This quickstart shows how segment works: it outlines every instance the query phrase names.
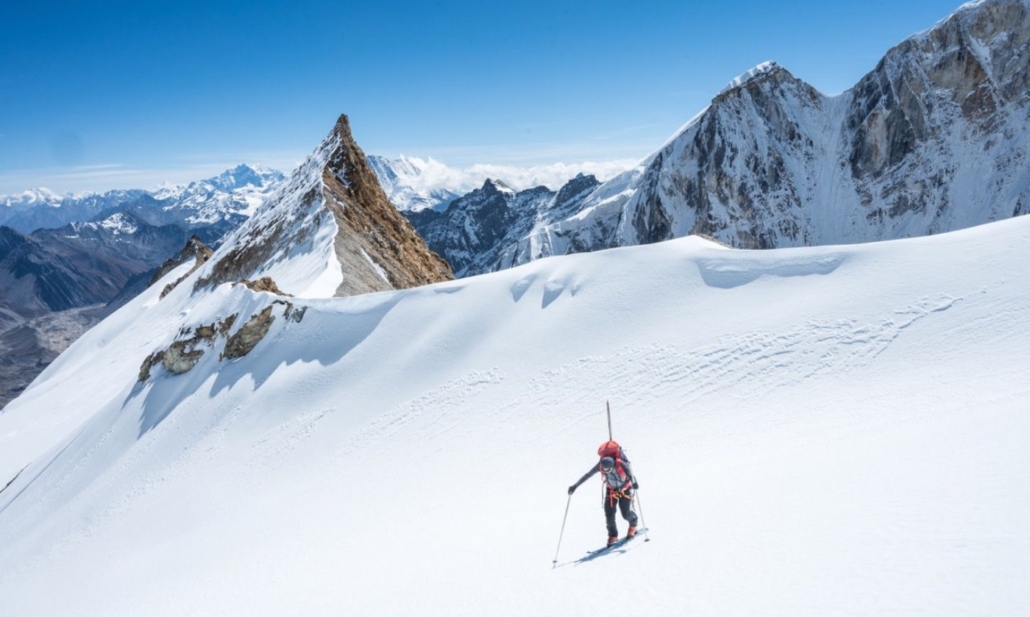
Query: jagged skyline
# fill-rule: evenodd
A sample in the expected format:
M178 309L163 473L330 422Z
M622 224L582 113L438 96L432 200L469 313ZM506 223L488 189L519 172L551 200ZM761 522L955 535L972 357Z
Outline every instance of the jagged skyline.
M855 83L891 45L949 15L959 4L949 0L923 0L902 6L879 1L853 6L813 6L790 2L767 6L744 1L702 7L659 2L631 11L613 2L552 6L537 3L467 7L459 3L427 6L351 5L280 7L260 4L141 6L15 7L0 29L6 44L0 51L0 87L9 94L0 123L0 194L44 186L60 192L138 187L207 177L241 161L289 171L340 112L350 114L362 129L357 137L374 155L431 157L453 166L480 164L540 164L644 157L703 106L734 76L765 60L775 60L825 93L834 94Z

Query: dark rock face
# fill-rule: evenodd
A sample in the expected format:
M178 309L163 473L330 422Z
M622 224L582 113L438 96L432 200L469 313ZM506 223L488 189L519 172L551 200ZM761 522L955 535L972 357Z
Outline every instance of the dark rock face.
M162 290L161 297L165 296L182 281L211 258L213 251L205 245L197 235L192 235L178 255L165 261L152 275L148 286L152 285L165 276L168 272L189 261L194 259L194 264L191 270L175 281L170 283Z
M185 242L185 232L177 226L153 227L127 214L118 214L100 223L78 223L54 230L38 230L28 237L6 228L0 228L0 242L6 249L0 248L0 304L19 312L58 311L111 301L132 277L153 269Z
M453 274L448 264L428 247L411 225L388 200L362 151L353 138L347 116L341 115L333 134L340 144L332 153L323 172L326 203L333 213L339 228L336 238L336 254L344 268L344 280L335 295L340 296L389 289L403 289L453 279ZM386 274L387 287L380 285L381 275L369 276L367 263L369 258Z
M499 181L488 180L481 188L453 201L443 213L430 210L405 213L431 249L446 258L458 278L507 268L527 262L534 258L535 245L528 240L534 227L560 220L575 213L582 204L583 199L599 184L593 175L580 175L568 182L556 193L542 186L516 192Z
M231 359L242 357L251 352L266 335L275 319L270 305L246 322L238 331L228 338L223 353L224 358Z

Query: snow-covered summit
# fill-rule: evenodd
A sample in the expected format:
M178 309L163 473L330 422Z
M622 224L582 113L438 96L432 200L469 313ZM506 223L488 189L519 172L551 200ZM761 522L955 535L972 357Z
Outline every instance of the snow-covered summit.
M754 79L771 74L783 68L775 62L771 61L766 61L741 74L729 82L720 92L720 95L732 89L739 88Z
M73 223L71 226L76 232L80 232L84 229L91 228L103 228L115 235L119 235L123 234L130 235L138 232L140 221L136 217L128 213L122 212L118 212L98 221L83 223Z
M0 207L19 209L44 204L56 207L60 205L61 200L66 197L45 188L38 188L13 195L4 195L0 196Z

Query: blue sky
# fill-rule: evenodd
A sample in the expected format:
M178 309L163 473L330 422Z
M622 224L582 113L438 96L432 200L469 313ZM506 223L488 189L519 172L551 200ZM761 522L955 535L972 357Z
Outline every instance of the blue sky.
M456 167L475 163L528 164L640 158L657 148L731 79L762 61L774 60L827 95L843 92L870 70L888 48L952 13L961 3L953 0L871 0L855 3L796 1L628 2L345 2L139 2L7 3L0 21L0 195L43 185L59 191L144 187L205 177L242 161L288 170L316 146L341 112L349 115L358 142L368 154L430 156Z

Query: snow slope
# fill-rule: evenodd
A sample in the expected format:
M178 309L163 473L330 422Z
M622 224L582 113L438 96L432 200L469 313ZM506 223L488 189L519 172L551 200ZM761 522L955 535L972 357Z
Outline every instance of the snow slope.
M290 299L305 310L302 321L279 319L250 355L228 362L211 350L184 376L158 369L144 383L136 382L141 360L181 329L274 307L275 296L227 284L193 296L188 281L159 301L157 292L188 269L188 263L83 336L0 415L0 532L0 606L4 615L600 615L620 611L643 615L1016 615L1030 605L1030 412L1026 367L1030 342L1030 216L953 233L884 243L751 252L727 249L697 238L536 261L514 269L410 290L333 299ZM650 540L597 559L577 562L605 536L597 479L567 499L565 489L594 463L596 446L606 438L605 399L612 403L614 431L634 461ZM556 568L552 566L566 504L570 508Z

